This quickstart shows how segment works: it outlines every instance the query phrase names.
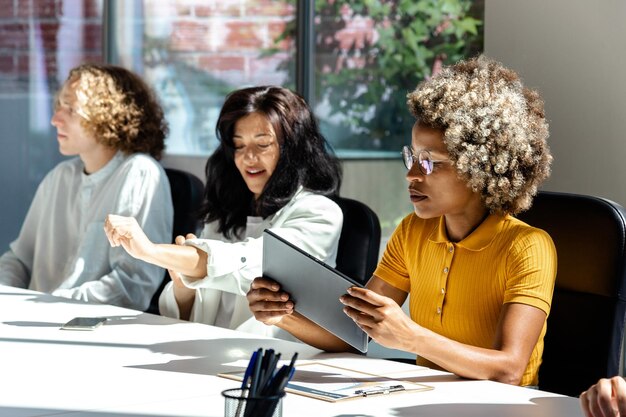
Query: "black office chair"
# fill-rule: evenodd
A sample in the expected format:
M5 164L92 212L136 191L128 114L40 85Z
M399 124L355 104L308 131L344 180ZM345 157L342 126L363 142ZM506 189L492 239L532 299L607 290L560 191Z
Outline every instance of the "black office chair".
M550 192L539 192L531 208L518 216L522 220L549 233L555 243L558 259L557 277L552 305L548 320L542 364L539 373L539 388L544 390L572 396L577 396L600 378L621 374L626 305L626 258L625 254L626 236L626 212L622 206L606 199L590 196Z
M165 171L169 180L174 211L172 243L176 236L196 232L201 223L197 215L199 209L204 197L204 184L199 178L188 172L171 168L166 168ZM166 270L164 279L153 296L149 307L146 312L154 314L159 314L158 301L161 292L170 279Z
M339 241L336 268L343 273L359 282L365 284L372 275L378 262L381 234L379 219L373 210L363 203L352 199L341 197L332 198L340 207L343 213L343 225Z

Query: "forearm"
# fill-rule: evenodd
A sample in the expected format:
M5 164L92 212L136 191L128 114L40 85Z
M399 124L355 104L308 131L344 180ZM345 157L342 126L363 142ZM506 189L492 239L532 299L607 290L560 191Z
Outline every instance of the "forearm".
M119 256L113 255L112 261L113 269L104 275L97 277L70 288L58 288L52 291L53 295L86 301L93 303L108 304L131 308L142 311L148 308L150 301L162 278L163 271L156 266L146 263L138 263L127 255Z
M149 251L139 258L144 261L161 267L166 269L170 269L178 272L191 278L204 278L207 274L207 270L206 266L207 260L207 254L199 250L194 247L171 244L153 244Z
M195 301L196 290L188 288L180 281L174 281L173 286L174 295L179 311L179 318L185 320L189 320L191 316L191 312Z
M11 250L9 250L0 257L0 284L10 286L22 288L27 288L30 280L30 274L27 268Z
M351 346L297 312L284 316L277 326L286 331L305 343L320 349L330 352L357 352Z
M367 283L367 289L352 287L348 289L348 295L341 297L346 313L356 322L375 340L384 346L413 353L436 364L449 371L461 376L474 379L487 379L514 384L520 383L528 365L529 360L545 325L546 313L540 309L532 306L516 303L507 303L502 308L497 326L491 340L485 340L482 345L489 343L489 348L480 347L459 342L441 335L419 325L404 313L400 307L406 298L401 291L392 287L379 277L375 276Z
M545 324L546 313L540 309L532 306L518 303L508 303L503 306L500 316L500 320L492 344L491 348L483 348L460 343L449 339L422 328L418 328L418 335L414 343L415 353L435 363L456 374L470 378L487 379L513 384L519 384L523 377L534 349L539 339Z
M418 326L414 339L407 345L409 351L432 362L453 373L466 378L492 380L509 384L518 385L529 361L521 355L501 350L483 348L465 344L455 341Z

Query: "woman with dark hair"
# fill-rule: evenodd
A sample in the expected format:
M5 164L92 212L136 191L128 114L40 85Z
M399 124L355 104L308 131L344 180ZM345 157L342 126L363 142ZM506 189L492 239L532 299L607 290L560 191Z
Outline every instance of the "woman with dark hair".
M152 91L139 76L121 67L97 64L84 64L72 69L57 96L51 123L56 129L59 148L62 155L75 157L60 163L46 175L37 190L18 237L0 259L0 284L15 286L91 302L111 304L143 310L147 307L163 273L161 269L145 263L138 263L123 250L110 247L102 231L104 217L109 213L135 217L151 239L165 239L171 237L173 216L170 188L164 170L156 160L160 158L168 128L161 108Z
M122 246L134 257L169 269L172 280L165 288L160 299L160 314L246 331L265 333L272 329L252 320L245 296L253 279L261 275L262 231L268 228L326 263L334 264L343 220L340 208L327 197L337 193L340 185L341 173L339 162L329 151L327 142L319 131L317 123L304 99L290 90L279 87L255 87L235 91L226 98L217 123L216 131L220 144L208 161L206 171L205 204L201 214L205 224L199 239L192 235L176 237L177 245L155 244L147 239L133 218L108 215L105 230L112 246Z

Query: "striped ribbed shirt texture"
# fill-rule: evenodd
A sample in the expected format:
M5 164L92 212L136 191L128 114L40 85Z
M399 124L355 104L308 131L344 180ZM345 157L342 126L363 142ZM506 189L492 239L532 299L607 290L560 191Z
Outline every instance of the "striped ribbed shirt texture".
M519 303L537 307L549 315L555 279L557 262L556 251L551 238L545 231L532 227L509 215L490 214L469 236L459 242L451 242L447 237L444 218L422 219L413 214L404 218L391 237L381 260L374 274L391 285L409 293L410 317L420 325L446 337L462 343L492 349L501 310L505 303ZM522 379L521 385L537 385L546 328L545 324ZM419 356L417 360L418 365L434 366Z

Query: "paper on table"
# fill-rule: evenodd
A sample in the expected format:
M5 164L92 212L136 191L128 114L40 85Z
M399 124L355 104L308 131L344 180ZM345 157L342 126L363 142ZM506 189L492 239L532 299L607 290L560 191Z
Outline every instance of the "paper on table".
M296 364L296 371L293 378L286 387L285 391L326 401L333 402L349 399L361 398L374 395L383 395L400 392L408 392L425 391L433 389L431 386L387 377L335 366L319 362ZM243 377L243 371L218 374L218 376L241 381Z

